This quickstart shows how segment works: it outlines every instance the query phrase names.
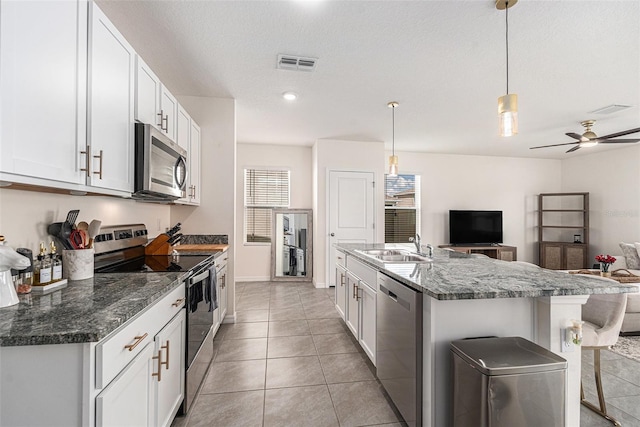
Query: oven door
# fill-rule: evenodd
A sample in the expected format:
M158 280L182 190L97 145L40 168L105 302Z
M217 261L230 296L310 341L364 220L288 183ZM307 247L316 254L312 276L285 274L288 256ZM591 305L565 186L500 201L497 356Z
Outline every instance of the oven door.
M150 125L136 123L136 153L135 176L135 191L133 197L141 199L150 199L173 200L184 197L187 177L186 151L170 140L162 133Z
M192 276L187 282L186 296L187 300L186 307L187 316L186 351L185 397L181 411L182 415L187 413L199 388L203 381L213 357L213 317L214 313L209 311L209 304L206 300L206 288L209 284L210 271L216 271L210 268L211 264Z

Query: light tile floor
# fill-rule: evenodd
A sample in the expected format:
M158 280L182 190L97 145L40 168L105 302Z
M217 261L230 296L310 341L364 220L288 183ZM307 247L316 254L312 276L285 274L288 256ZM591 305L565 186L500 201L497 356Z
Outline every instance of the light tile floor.
M175 418L172 427L218 426L222 427L279 426L400 426L405 424L375 378L375 369L338 316L334 306L334 289L316 289L308 283L249 282L236 284L237 304L237 324L222 324L214 341L214 359L206 379L188 416ZM640 427L640 363L608 351L602 351L603 384L609 412L625 426ZM592 351L584 351L583 356L583 381L586 395L591 401L596 402ZM581 406L581 427L611 426L608 422Z
M214 341L214 359L208 374L188 416L175 418L173 427L217 426L224 427L240 426L244 427L299 426L319 427L330 426L400 426L405 424L375 377L375 369L340 318L335 308L333 289L315 289L310 283L248 282L236 284L237 309L237 324L222 324Z

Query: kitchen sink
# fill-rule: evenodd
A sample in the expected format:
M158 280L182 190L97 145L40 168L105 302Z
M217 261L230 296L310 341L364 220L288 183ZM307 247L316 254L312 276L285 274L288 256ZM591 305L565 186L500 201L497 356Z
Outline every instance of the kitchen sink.
M427 262L431 261L429 258L415 254L407 250L399 249L373 249L369 250L355 250L358 252L382 262L396 263L401 262Z

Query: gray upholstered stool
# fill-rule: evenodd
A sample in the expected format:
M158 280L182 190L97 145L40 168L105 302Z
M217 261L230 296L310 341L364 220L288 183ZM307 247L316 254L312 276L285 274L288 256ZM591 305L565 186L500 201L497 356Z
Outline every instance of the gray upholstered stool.
M581 383L581 404L592 410L619 427L620 423L608 414L602 388L600 350L609 348L617 342L626 308L627 294L613 294L611 295L591 295L582 309L583 333L582 350L593 349L594 353L594 369L597 392L599 403L599 408L585 399L584 392Z

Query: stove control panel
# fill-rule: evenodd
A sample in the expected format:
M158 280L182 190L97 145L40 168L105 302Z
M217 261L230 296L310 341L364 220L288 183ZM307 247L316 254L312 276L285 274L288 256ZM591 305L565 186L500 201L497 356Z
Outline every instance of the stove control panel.
M125 225L106 226L100 228L100 232L95 239L95 253L98 254L140 246L146 245L148 241L148 231L144 224L129 224Z

